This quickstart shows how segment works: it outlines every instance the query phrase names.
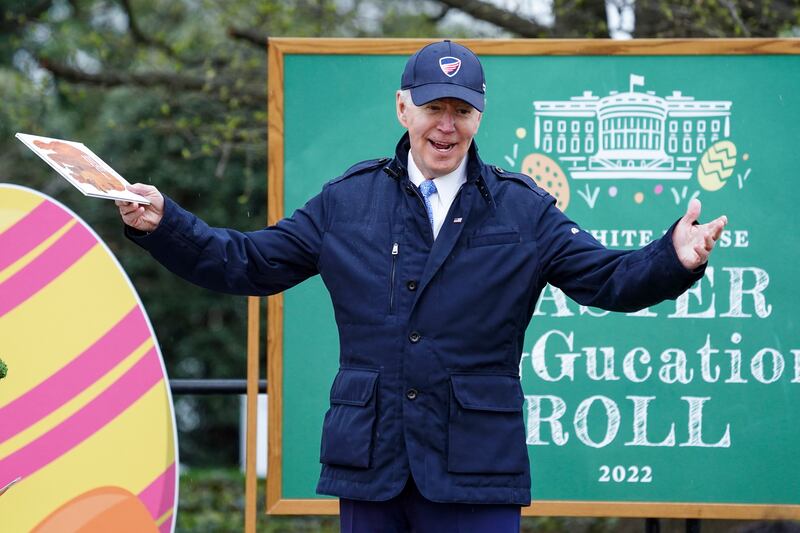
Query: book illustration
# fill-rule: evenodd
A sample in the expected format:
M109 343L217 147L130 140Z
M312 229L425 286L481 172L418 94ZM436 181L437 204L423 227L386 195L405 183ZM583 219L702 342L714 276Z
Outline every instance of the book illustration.
M150 203L146 198L127 190L128 182L83 144L70 141L18 133L15 136L59 173L63 177L85 195L95 197L136 202L144 204Z

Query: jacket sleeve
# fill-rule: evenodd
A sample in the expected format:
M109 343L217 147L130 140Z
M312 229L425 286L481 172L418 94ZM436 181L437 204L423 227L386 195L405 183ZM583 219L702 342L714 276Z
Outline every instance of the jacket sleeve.
M152 233L146 234L126 226L125 231L127 237L150 252L152 256L173 273L204 288L226 293L246 295L271 295L285 290L318 273L317 266L323 234L323 202L321 193L292 215L265 229L249 232L241 232L231 229L213 228L166 196L164 215L158 227Z
M624 251L607 249L590 234L564 215L551 199L544 208L536 230L538 250L541 262L540 267L545 281L560 288L569 296L580 304L615 311L630 312L654 305L666 299L675 299L705 274L705 264L693 271L687 270L679 261L672 242L673 224L661 238L638 250Z

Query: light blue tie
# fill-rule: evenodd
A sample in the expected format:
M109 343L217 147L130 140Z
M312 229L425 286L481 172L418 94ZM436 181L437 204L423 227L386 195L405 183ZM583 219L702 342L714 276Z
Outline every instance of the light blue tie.
M430 224L432 229L434 228L433 213L430 198L431 195L437 193L437 189L433 181L434 180L427 180L427 179L420 184L419 188L422 195L427 212Z

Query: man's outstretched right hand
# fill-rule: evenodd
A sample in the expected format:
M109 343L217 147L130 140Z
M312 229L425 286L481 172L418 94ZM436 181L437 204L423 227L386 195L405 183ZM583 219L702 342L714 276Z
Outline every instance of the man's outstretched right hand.
M163 216L164 208L164 197L155 187L145 184L137 183L128 186L128 190L145 197L151 202L150 205L140 204L135 202L119 201L115 202L119 209L121 217L125 224L139 230L147 232L151 232L155 230L159 224Z

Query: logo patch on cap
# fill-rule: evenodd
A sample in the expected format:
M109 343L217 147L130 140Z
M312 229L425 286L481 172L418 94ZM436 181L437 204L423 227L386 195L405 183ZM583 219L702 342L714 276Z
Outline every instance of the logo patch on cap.
M461 64L461 60L457 58L448 56L439 59L439 65L442 71L446 76L451 77L455 76L458 72L460 68Z

